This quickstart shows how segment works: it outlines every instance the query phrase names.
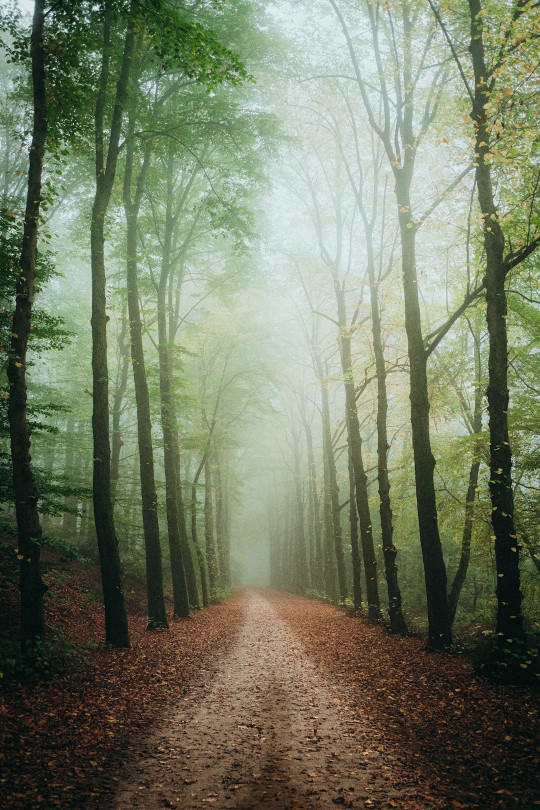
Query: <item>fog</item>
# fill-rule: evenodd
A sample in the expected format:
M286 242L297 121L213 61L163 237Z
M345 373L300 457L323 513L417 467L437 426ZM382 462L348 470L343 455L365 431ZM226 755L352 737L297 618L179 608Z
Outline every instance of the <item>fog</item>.
M245 64L248 77L231 78L233 56L212 82L193 69L184 87L165 58L157 72L143 61L124 113L117 168L105 219L106 296L109 421L115 520L123 569L140 574L144 567L145 534L141 512L138 406L131 369L132 317L127 310L125 264L135 260L162 548L169 557L171 482L166 456L172 442L181 536L194 567L195 592L206 568L216 601L233 585L271 586L374 605L371 589L388 577L398 547L403 593L417 609L426 608L421 559L429 559L415 497L438 515L436 548L454 576L463 553L463 512L468 490L480 499L474 590L468 596L489 611L494 560L489 541L489 466L484 462L471 485L471 463L490 454L485 420L488 355L484 297L486 215L477 199L478 131L470 122L472 64L455 60L446 40L465 36L456 17L443 32L427 5L410 18L392 3L378 11L347 0L309 3L244 3L215 15L209 5L195 12ZM66 132L50 114L65 148L47 154L43 174L52 194L44 216L49 234L42 243L52 262L35 303L61 331L33 347L28 381L36 425L32 453L43 485L42 520L45 534L60 535L96 555L96 531L90 498L96 378L91 366L92 254L89 237L94 184L91 97L81 100L81 132ZM507 107L504 90L485 107L494 117L489 136L499 145L491 151L493 201L525 261L536 238L536 185L510 128L522 127L525 148L535 141L517 107ZM518 405L524 403L535 373L515 346L535 343L522 306L535 307L536 264L525 264L508 320ZM6 188L24 171L29 133L18 138L3 124ZM140 181L134 257L126 246L126 200ZM518 460L518 499L537 483L537 473ZM537 78L523 66L521 79L532 94ZM20 86L7 62L2 63L6 85ZM419 469L430 483L430 494L422 501ZM20 96L16 115L21 125L29 99ZM519 432L518 455L527 456L526 441ZM89 53L94 85L98 61ZM127 166L135 170L126 193ZM30 15L33 3L19 3Z

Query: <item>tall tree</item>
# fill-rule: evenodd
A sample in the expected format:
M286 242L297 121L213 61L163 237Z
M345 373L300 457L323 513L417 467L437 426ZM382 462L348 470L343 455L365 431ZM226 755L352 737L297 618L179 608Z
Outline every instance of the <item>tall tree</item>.
M420 216L414 217L411 191L418 148L437 115L443 86L444 67L434 74L420 113L417 104L419 82L433 39L433 31L423 30L423 48L415 49L415 28L425 21L410 0L403 0L398 9L386 8L381 2L366 3L366 7L377 74L376 90L378 98L375 104L370 96L371 88L364 75L349 28L337 0L329 0L337 16L345 38L355 78L369 124L383 146L395 183L395 197L401 242L401 259L406 331L410 369L410 408L419 532L423 560L428 610L428 646L437 649L448 647L452 642L451 625L446 591L447 578L438 523L434 477L435 459L431 448L427 365L430 354L466 307L480 294L481 288L470 291L462 304L437 332L428 346L423 335L417 267L417 235L420 228L449 192L454 189L470 169L465 168ZM384 64L381 31L388 32L387 46L391 55L389 76ZM383 25L383 17L386 13L389 23L388 31ZM396 92L392 98L390 87Z
M348 274L341 271L341 265L345 263L344 253L346 218L344 212L342 168L338 157L335 165L331 186L328 190L331 201L333 220L332 246L325 243L324 220L318 189L308 167L301 162L298 171L307 188L310 200L309 209L317 239L322 262L328 268L336 303L337 319L326 316L337 327L345 400L345 409L347 436L354 479L354 489L364 565L369 618L376 620L380 618L380 603L377 578L377 569L367 483L362 452L362 440L358 415L354 365L352 357L352 339L358 315L358 306L349 322L347 314L347 303L345 289ZM344 600L346 590L344 570L338 559L341 595ZM329 172L323 168L322 173L328 181ZM357 556L353 554L353 564L358 567ZM357 581L361 573L356 569L354 576ZM354 527L351 535L354 541ZM317 154L320 165L322 159Z
M96 187L91 220L92 330L93 410L92 420L94 449L93 495L95 523L101 566L105 614L106 643L115 647L129 647L129 633L123 592L118 543L114 522L110 474L111 456L109 434L109 397L108 374L105 247L105 220L115 180L130 72L135 46L135 21L133 8L126 23L122 59L117 78L113 110L109 124L105 122L106 106L111 78L111 54L112 46L111 29L114 17L113 9L106 3L103 10L103 36L101 69L95 111L95 177Z
M126 160L123 191L127 230L126 235L126 280L131 352L137 412L137 423L142 509L145 548L149 630L167 628L168 624L165 610L157 497L155 482L150 402L144 355L141 314L139 304L137 248L137 225L151 149L146 148L134 188L133 181L135 144L134 135L134 123L131 119L126 146Z
M372 339L377 386L377 473L382 544L388 593L388 600L390 623L393 632L404 634L407 629L403 614L396 562L397 552L393 539L393 520L388 469L388 457L389 447L387 417L388 413L387 370L383 345L383 333L379 295L381 280L381 272L376 277L375 227L378 215L378 200L380 157L372 143L372 159L373 189L371 206L369 211L364 202L365 184L365 172L362 160L363 155L356 118L348 96L344 94L350 127L352 131L356 169L355 174L345 153L341 139L337 138L342 158L362 221L370 299ZM383 212L386 199L386 184L383 199ZM381 268L383 258L381 253L379 260ZM383 236L385 224L383 220L382 226Z
M504 150L504 144L497 144L505 127L505 117L512 124L511 108L506 108L505 99L517 90L511 72L525 57L524 48L528 46L528 25L537 13L536 4L522 0L500 9L492 9L493 20L484 21L488 7L480 0L468 0L470 73L463 65L461 56L436 4L430 0L430 5L450 47L471 104L470 118L474 129L474 161L478 204L481 211L485 260L486 315L489 339L488 382L487 392L490 442L490 474L489 485L492 508L491 514L497 570L497 613L496 634L498 654L495 666L503 664L506 669L518 674L526 642L521 604L519 549L515 525L512 477L512 457L508 426L509 393L508 371L507 299L505 286L508 274L540 246L535 209L538 175L536 167L532 170L531 185L526 193L531 202L527 219L518 238L522 244L515 248L507 237L495 190L496 156ZM515 140L511 135L510 147L515 150ZM523 93L528 85L525 78Z
M44 636L43 595L47 589L42 580L40 569L40 543L42 531L38 511L38 493L30 462L30 433L27 416L27 353L36 283L36 269L38 234L42 196L42 175L47 133L47 109L45 57L43 41L45 17L45 0L35 0L30 44L33 97L33 127L29 158L27 193L23 237L16 291L16 300L7 373L10 385L8 410L20 563L21 623L21 638L22 652L32 654L36 641Z
M110 486L110 455L105 281L105 216L110 202L121 145L120 140L138 29L143 25L147 26L150 41L156 56L163 64L170 62L187 76L212 88L227 80L235 85L245 78L245 69L233 53L221 45L211 31L179 14L172 6L161 0L157 3L143 4L132 2L125 17L123 52L117 74L112 112L107 128L105 124L109 87L112 82L112 30L115 10L106 2L103 8L103 49L98 92L95 111L95 139L96 191L92 213L91 237L92 291L92 334L94 466L94 508L102 571L104 598L106 606L106 640L112 646L127 646L129 641L122 590L118 546L114 524ZM169 478L173 483L167 494L168 509L176 511L175 465L173 457L168 465ZM166 325L161 321L160 365L164 375L168 374ZM176 607L177 615L189 615L188 599L182 594ZM162 402L167 399L171 381L163 376L161 382ZM185 582L184 565L180 555L172 554L181 570L177 580ZM175 431L169 408L164 421L164 431ZM166 256L162 281L166 285L169 269ZM175 437L171 433L167 443L172 453Z

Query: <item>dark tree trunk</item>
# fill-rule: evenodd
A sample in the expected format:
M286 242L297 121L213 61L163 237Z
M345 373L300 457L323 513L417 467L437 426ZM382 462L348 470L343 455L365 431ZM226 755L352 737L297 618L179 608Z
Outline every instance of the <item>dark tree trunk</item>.
M505 239L499 220L492 183L490 157L491 135L486 122L485 107L490 78L485 61L481 0L469 0L471 27L471 39L469 47L474 73L474 98L471 116L475 125L475 149L477 194L482 216L486 266L485 280L489 342L488 386L487 390L490 442L490 474L489 487L492 507L491 516L495 545L497 576L497 607L496 638L501 659L508 659L507 649L513 644L523 650L526 644L521 604L522 596L520 587L519 550L515 526L512 479L512 455L509 441L508 424L509 393L508 389L507 312L505 281L509 268L504 259Z
M145 366L141 316L139 306L137 251L137 224L150 153L145 155L134 194L132 194L133 160L133 126L129 126L131 138L127 144L126 165L124 181L124 201L127 228L126 249L126 283L131 353L137 414L137 427L143 527L144 533L148 611L148 630L168 628L163 589L162 560L154 466L150 401Z
M439 531L434 480L435 460L431 449L429 417L430 409L427 378L427 356L423 341L416 269L415 242L415 229L410 209L408 185L404 177L405 182L396 184L402 247L403 284L405 303L405 317L410 367L410 390L412 441L415 466L416 497L420 538L424 568L429 627L428 634L428 646L436 650L447 647L452 643L450 618L447 599L447 579Z
M377 565L373 537L373 530L370 513L367 480L362 457L362 444L356 400L356 394L351 352L351 332L347 326L344 293L337 278L334 278L334 287L338 312L340 350L345 394L347 432L350 457L354 475L357 514L360 526L360 533L365 576L369 619L380 620L380 604L377 577Z
M123 57L116 88L116 96L109 130L108 147L105 154L104 138L106 129L104 119L107 89L109 81L111 11L106 8L104 19L104 37L102 63L95 115L96 159L96 188L91 221L92 315L91 321L92 333L93 411L92 415L94 472L93 477L94 514L100 561L105 609L106 643L114 647L129 647L129 637L122 582L118 543L114 522L111 492L111 456L109 436L109 421L107 333L105 251L105 219L116 174L122 123L135 40L134 26L128 24L125 37Z
M389 613L391 630L396 633L405 634L407 629L402 610L402 600L398 580L398 571L396 563L397 550L393 541L393 518L390 494L390 485L388 473L388 455L389 447L387 427L388 402L386 384L386 369L383 348L381 322L378 298L378 288L375 280L374 263L372 245L368 246L368 274L370 285L370 298L372 321L373 349L375 358L377 382L377 455L378 485L380 505L381 534L388 594ZM366 226L367 243L371 243L371 234Z
M420 539L423 560L428 616L428 646L434 649L443 649L452 644L451 625L447 597L447 578L439 530L434 479L435 460L431 448L429 415L430 409L427 374L428 355L425 349L422 330L416 262L416 237L417 227L412 213L410 190L414 168L416 148L413 126L414 105L412 96L404 106L403 121L400 128L403 153L397 159L388 140L385 144L387 155L392 155L396 198L401 241L402 274L405 308L405 320L410 368L411 429L415 469L416 496ZM409 7L404 7L404 57L403 80L405 88L414 87L411 73L412 57L412 24Z
M397 132L393 132L391 105L379 41L379 7L371 4L367 5L381 94L382 120L378 122L372 108L349 32L335 0L330 0L341 23L360 91L371 127L380 139L393 172L401 240L402 264L402 279L405 303L405 319L410 367L411 426L415 468L416 496L420 539L424 568L428 614L428 647L442 649L452 644L451 627L447 598L447 580L438 525L434 479L435 460L431 450L429 423L429 402L427 382L427 354L423 341L417 279L415 246L417 226L412 213L410 191L415 162L417 142L413 127L415 109L414 94L416 83L413 76L412 32L416 16L408 2L401 5L403 63L399 76L396 71L396 83L404 92L397 125Z
M35 0L31 37L31 54L33 97L33 131L29 159L27 193L22 246L16 292L16 301L7 374L10 386L8 412L19 553L21 557L19 586L21 597L21 651L32 658L35 645L44 635L43 596L47 588L40 577L40 542L42 533L37 506L39 496L31 468L30 443L30 432L27 420L26 358L35 289L38 230L41 200L42 173L47 131L47 110L45 80L45 61L43 45L44 15L44 0Z
M378 212L375 205L369 216L364 205L363 194L363 171L359 172L358 179L353 175L344 157L347 173L355 194L359 211L363 222L369 284L372 332L377 382L377 440L379 506L381 525L381 535L387 585L390 622L391 630L398 633L405 634L407 630L401 607L402 602L398 581L396 561L397 551L393 542L393 519L390 495L390 486L387 466L389 447L387 429L387 417L388 405L386 385L386 370L383 345L380 310L378 296L378 287L375 276L375 260L373 242L374 226ZM351 109L351 119L356 143L359 143L355 120ZM378 164L374 160L374 187L378 186ZM357 152L359 167L361 169L359 152Z

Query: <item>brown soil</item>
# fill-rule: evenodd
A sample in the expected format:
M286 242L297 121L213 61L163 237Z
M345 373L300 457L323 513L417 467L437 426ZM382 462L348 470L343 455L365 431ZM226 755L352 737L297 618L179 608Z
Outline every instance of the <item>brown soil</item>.
M340 805L358 808L529 810L540 806L537 694L531 688L492 684L476 677L470 663L455 655L426 653L419 638L389 636L383 628L319 601L273 592L238 592L227 602L193 614L191 620L172 622L169 632L145 633L146 598L143 585L134 580L126 582L132 639L130 650L103 650L103 608L98 599L99 572L90 566L50 559L46 571L52 594L45 599L49 636L63 632L55 652L54 679L9 686L0 697L0 807L12 810L47 808L73 810L178 807L254 808L324 808ZM0 614L5 620L0 641L16 636L18 600L16 585L0 573ZM78 655L66 657L62 638L76 640Z
M163 720L136 755L136 762L126 771L114 804L115 809L173 807L196 808L212 805L218 808L329 808L338 805L357 808L408 808L433 806L415 799L417 790L405 773L379 751L366 719L352 713L344 700L344 693L324 684L296 636L278 616L270 601L259 593L249 592L246 596L246 620L235 646L219 660L214 670L215 677L192 689L170 716Z

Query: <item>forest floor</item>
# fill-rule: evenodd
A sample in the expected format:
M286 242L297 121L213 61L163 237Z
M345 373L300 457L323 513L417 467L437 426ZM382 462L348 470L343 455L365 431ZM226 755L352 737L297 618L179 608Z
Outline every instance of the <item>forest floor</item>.
M55 599L47 599L48 622L68 636L78 634L87 652L49 682L10 687L0 698L0 808L144 808L183 807L254 808L267 806L286 809L343 807L418 810L434 808L540 808L537 695L529 688L494 685L476 677L472 665L461 657L423 652L420 639L389 636L384 629L321 602L267 591L239 591L225 603L194 614L191 620L172 623L169 633L144 633L144 590L134 580L126 583L132 638L130 650L105 650L95 644L102 634L102 607L93 597L96 574L81 564L70 563L62 575L55 566ZM16 608L16 592L0 583L0 608L8 617Z

